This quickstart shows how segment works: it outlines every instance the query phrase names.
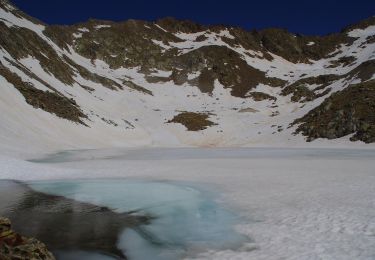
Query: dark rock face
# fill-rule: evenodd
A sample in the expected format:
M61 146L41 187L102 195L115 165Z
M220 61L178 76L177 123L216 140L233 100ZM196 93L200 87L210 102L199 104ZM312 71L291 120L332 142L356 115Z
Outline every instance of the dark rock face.
M11 72L4 66L0 63L0 75L4 77L7 81L13 84L20 92L25 98L26 102L36 108L40 108L48 112L53 113L62 118L70 120L79 123L84 124L82 119L87 117L79 108L75 101L55 92L45 91L40 90L35 88L31 83L25 82L16 74Z
M74 78L73 80L74 73L71 67L63 61L52 47L34 32L26 28L12 27L6 26L4 22L0 21L0 33L3 37L0 37L0 45L17 60L31 56L36 58L45 71L55 76L60 81L69 85L74 84Z
M204 113L186 112L182 112L174 117L174 118L168 121L167 123L179 123L183 125L187 128L188 131L200 131L205 129L210 126L215 125L212 121L208 120L209 116L209 114Z
M177 57L174 49L163 53L159 46L154 45L151 39L158 40L169 46L168 42L181 42L180 38L176 37L174 33L195 33L205 31L217 32L227 29L234 37L234 40L223 36L222 40L232 47L242 46L247 50L260 51L266 59L272 60L268 53L270 52L280 56L291 62L302 62L309 63L309 59L316 60L324 58L341 44L350 44L355 40L343 34L334 34L322 37L295 35L285 30L277 29L268 29L261 31L253 31L249 32L241 29L222 26L203 26L190 21L181 21L171 18L165 18L154 23L132 20L121 23L114 23L92 20L86 23L70 26L49 26L44 32L62 47L72 45L78 53L90 59L102 59L115 68L122 66L133 66L156 67L160 69L169 69L174 62L165 60ZM81 38L74 40L72 35L80 27L88 28L88 32L83 33ZM97 30L95 26L108 23L108 27ZM196 38L197 42L203 41L206 37L202 35ZM314 46L309 46L308 42L314 42ZM129 58L124 61L125 55ZM109 56L116 55L116 57Z
M322 75L315 77L310 77L301 79L286 87L282 90L281 94L286 96L287 95L292 94L291 101L296 102L304 102L311 101L317 98L325 95L329 93L331 89L325 89L335 81L341 78L340 76L329 74L326 75ZM313 84L319 85L315 89L311 90L305 86ZM314 93L320 90L325 90L325 91L319 94Z
M240 56L239 54L223 46L205 46L182 56L180 63L188 66L185 70L186 72L198 70L203 64L205 61L207 67L203 69L197 81L192 82L192 84L197 86L203 93L211 93L214 88L214 81L217 79L220 83L229 88L230 86L232 95L238 97L245 97L247 92L261 83L279 86L283 85L284 81L279 79L266 77L265 73L248 65Z
M345 57L340 57L339 59L332 61L331 62L332 66L331 64L328 68L335 68L341 66L341 65L345 67L350 65L357 60L356 59L354 56L343 56Z
M375 24L375 16L372 16L357 23L352 25L347 26L347 27L342 30L343 33L348 32L351 30L356 29L364 29L370 26Z
M353 133L352 141L360 140L367 143L375 142L375 79L364 83L352 85L340 92L335 93L328 98L319 106L300 119L296 120L293 124L300 124L295 133L301 133L306 136L308 141L311 141L318 138L322 138L333 139L345 136Z
M261 92L250 92L247 96L247 97L251 97L252 98L256 101L260 101L267 100L276 101L277 99L277 98L268 94Z
M23 237L23 236L15 232L11 228L11 221L7 218L0 217L0 259L5 260L22 259L49 260L53 260L55 259L51 252L49 252L45 245L41 242L36 239L32 238Z
M157 21L157 24L163 28L171 32L176 32L193 33L202 31L206 29L207 27L193 22L188 20L180 21L172 17L166 17L168 18L164 18Z

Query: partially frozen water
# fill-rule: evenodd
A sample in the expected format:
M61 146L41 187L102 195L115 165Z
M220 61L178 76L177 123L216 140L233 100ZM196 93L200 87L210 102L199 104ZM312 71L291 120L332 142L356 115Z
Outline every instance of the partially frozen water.
M22 211L27 205L27 212L21 211L18 207L13 215L9 215L16 227L32 222L26 228L35 227L33 220L49 225L41 225L42 230L54 231L61 241L61 227L65 228L68 239L62 241L72 241L70 246L52 249L61 249L58 260L93 259L107 260L109 256L122 256L123 251L130 259L244 259L305 258L318 259L323 255L331 259L371 259L374 255L373 222L375 150L371 149L249 149L166 149L118 149L67 151L33 161L49 165L4 160L3 176L25 180L69 178L89 178L84 180L28 182L34 189L53 194L68 196L62 200L60 196L49 196L40 213L38 196L33 196L36 208L28 210L30 201L26 195L24 199L14 198L14 194L23 192L7 192L0 188L0 203L4 199L17 206L20 200ZM210 187L223 189L223 198L234 205L246 219L237 219L234 209L227 211L216 199L221 198L214 192L206 192ZM58 209L67 204L71 205L72 213L61 214ZM96 214L82 214L94 204L99 204ZM144 220L133 225L127 221L128 217ZM254 242L234 231L234 227L241 233L255 238ZM81 226L89 239L82 238ZM113 178L139 178L144 181L129 179L108 179ZM100 205L108 205L103 215ZM91 235L100 235L101 239L90 239ZM75 204L84 209L74 212ZM90 247L86 247L82 241L90 241ZM144 215L153 217L149 223ZM114 220L118 222L117 228L113 229ZM60 201L60 206L55 208L56 200ZM170 182L152 180L176 180ZM53 217L49 215L51 205ZM29 234L20 230L22 234Z
M179 259L185 256L211 249L234 249L242 245L248 238L236 232L233 228L240 221L234 214L228 211L215 202L211 194L191 185L183 183L152 181L138 181L123 179L106 179L104 180L40 181L28 183L33 189L45 193L62 196L79 201L86 202L108 207L119 213L131 212L132 214L147 215L153 218L150 224L140 226L134 229L127 229L119 236L118 247L131 259L154 259L159 260Z

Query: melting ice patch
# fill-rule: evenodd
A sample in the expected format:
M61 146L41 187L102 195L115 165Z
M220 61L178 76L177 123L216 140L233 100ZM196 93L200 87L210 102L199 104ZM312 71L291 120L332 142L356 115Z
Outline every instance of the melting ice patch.
M30 186L35 190L51 194L64 196L76 200L109 207L118 213L133 212L142 215L150 215L155 218L147 225L143 225L136 229L127 229L119 236L118 247L131 259L157 259L164 260L177 259L210 249L235 249L241 246L248 238L236 232L232 227L240 221L235 215L221 207L213 200L212 195L193 186L179 183L124 180L84 180L31 182Z

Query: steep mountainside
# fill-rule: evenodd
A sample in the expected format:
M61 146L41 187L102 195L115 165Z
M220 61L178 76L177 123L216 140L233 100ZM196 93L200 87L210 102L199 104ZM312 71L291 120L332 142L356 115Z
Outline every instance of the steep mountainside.
M320 138L333 139L343 137L344 141L375 142L374 120L375 110L375 16L347 28L341 32L321 37L296 35L281 29L269 29L261 31L246 31L239 28L220 26L204 26L191 22L168 18L153 22L130 20L119 23L94 20L70 26L49 26L23 13L6 0L0 0L0 85L2 93L0 100L0 142L3 147L26 149L31 146L53 149L87 147L154 145L159 146L191 145L202 146L245 146L267 144L295 144Z

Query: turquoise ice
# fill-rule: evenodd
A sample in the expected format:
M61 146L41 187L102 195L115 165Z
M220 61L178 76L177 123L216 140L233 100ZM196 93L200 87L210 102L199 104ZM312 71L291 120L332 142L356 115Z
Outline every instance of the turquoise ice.
M151 224L143 225L136 229L127 229L119 236L118 247L125 252L128 257L135 260L142 259L170 260L197 253L210 249L234 249L242 244L247 238L234 230L234 226L239 222L238 217L215 202L212 193L204 191L192 185L181 183L153 181L138 181L123 179L113 179L109 180L80 180L31 182L30 186L35 190L51 194L64 196L76 200L108 207L119 213L129 212L133 214L146 215L153 217Z

